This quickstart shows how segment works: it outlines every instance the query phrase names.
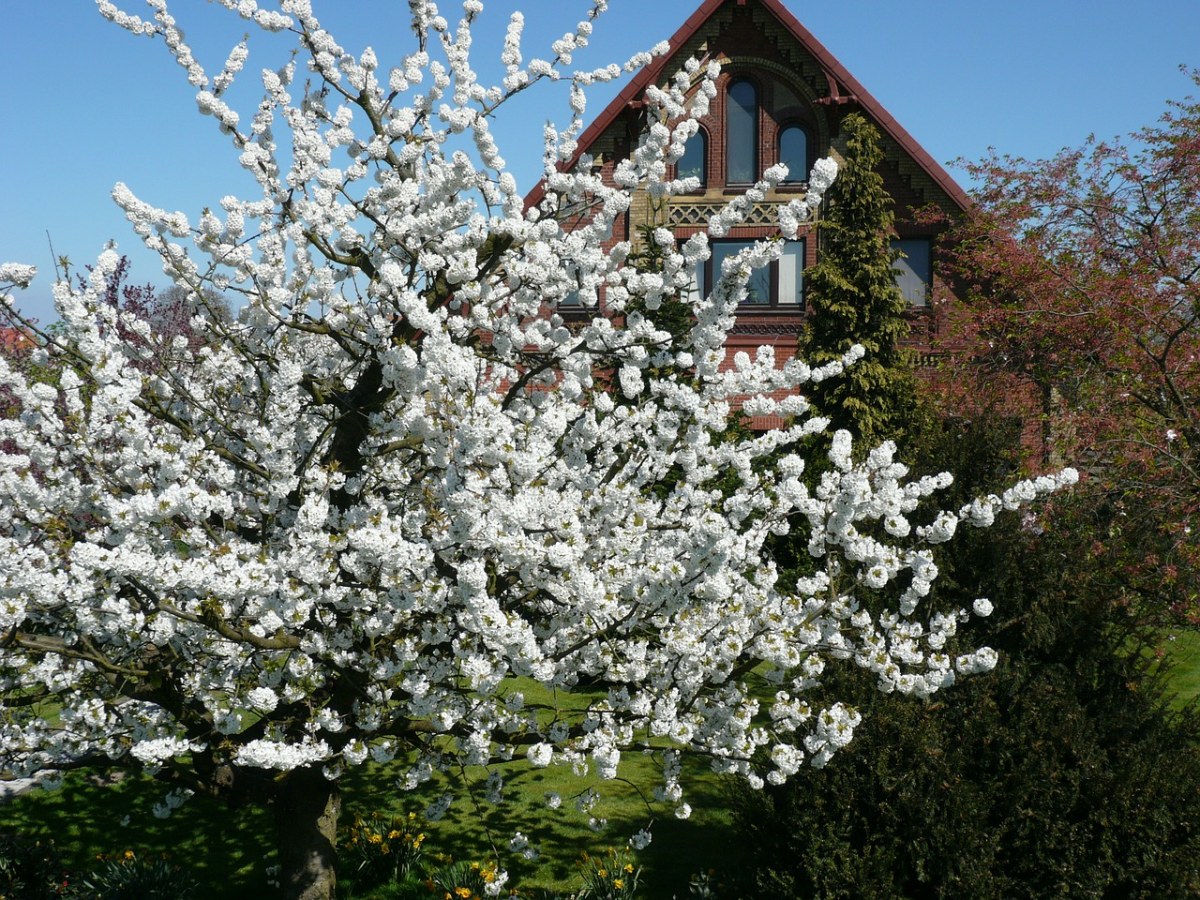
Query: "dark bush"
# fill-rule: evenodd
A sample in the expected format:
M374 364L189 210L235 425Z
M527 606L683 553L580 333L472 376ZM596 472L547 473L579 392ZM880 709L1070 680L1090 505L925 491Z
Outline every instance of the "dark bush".
M1193 709L1174 710L1152 652L1156 637L1148 611L1162 608L1136 570L1149 549L1120 531L1119 512L1084 489L1035 520L1006 520L985 531L960 533L942 559L941 595L969 608L975 597L987 596L996 604L992 617L971 624L971 639L998 649L1001 661L994 673L969 678L928 702L880 695L864 672L838 670L827 682L833 693L855 699L866 713L852 744L823 770L804 770L784 787L730 795L747 855L741 896L768 898L1178 898L1200 896L1200 718ZM945 427L935 440L962 441L966 493L984 487L1003 471L1004 443L990 426L964 430L961 424Z
M49 842L33 840L9 833L0 833L0 900L40 900L70 896L70 879L53 844Z
M122 858L102 860L81 881L81 896L96 900L189 900L196 896L196 884L178 867L161 858L146 859L127 852Z

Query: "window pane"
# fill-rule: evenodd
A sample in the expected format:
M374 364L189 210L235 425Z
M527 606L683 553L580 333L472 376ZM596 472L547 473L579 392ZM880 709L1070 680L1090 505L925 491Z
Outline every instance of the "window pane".
M931 247L929 239L902 239L892 241L892 248L901 252L903 256L894 263L897 284L906 300L913 306L927 306L932 281L931 272Z
M691 286L691 293L687 299L692 302L702 299L707 297L709 292L706 274L706 266L702 262L695 270Z
M701 187L706 186L706 134L701 130L691 137L686 144L684 153L677 164L677 178L695 177L699 179Z
M769 266L754 271L747 285L747 295L743 303L758 305L768 305L770 301L771 273Z
M787 166L790 171L785 182L792 183L803 182L807 180L809 170L808 161L807 134L804 129L799 126L789 126L781 131L779 139L779 161Z
M757 179L757 100L755 87L747 81L738 81L731 85L728 92L728 107L726 116L727 148L727 181L733 183L750 183Z
M758 269L752 273L747 286L747 296L742 302L746 304L765 305L770 303L771 269L767 267ZM746 248L752 245L753 241L719 241L712 244L712 268L714 283L720 276L724 261Z
M779 269L778 302L779 306L790 305L801 305L803 301L803 274L805 251L805 240L797 240L785 242L783 253L778 265Z

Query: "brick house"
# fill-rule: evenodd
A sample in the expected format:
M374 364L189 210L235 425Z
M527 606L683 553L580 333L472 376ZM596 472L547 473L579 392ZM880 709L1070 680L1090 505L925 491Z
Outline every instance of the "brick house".
M934 300L951 292L934 271L932 247L937 227L916 222L913 211L932 204L952 217L970 204L966 195L953 179L787 9L782 0L705 0L670 39L671 53L639 72L580 136L578 154L591 154L602 175L611 175L615 161L626 157L646 126L642 97L648 85L665 83L689 57L722 62L717 95L676 169L702 179L702 191L672 199L665 224L681 239L705 228L708 217L775 163L785 161L793 174L724 239L712 241L713 256L695 287L704 292L723 258L749 241L777 233L773 206L804 194L806 177L817 157L839 155L841 121L850 112L861 112L880 131L884 153L882 175L895 204L897 244L907 258L898 263L897 280L912 306L911 341L917 350L926 349L937 328ZM728 347L732 351L772 344L780 360L791 356L804 314L803 270L814 263L821 247L811 230L786 246L783 259L755 277ZM649 204L643 195L613 230L612 241L636 240L638 225L649 221ZM540 186L527 199L531 204L540 200Z

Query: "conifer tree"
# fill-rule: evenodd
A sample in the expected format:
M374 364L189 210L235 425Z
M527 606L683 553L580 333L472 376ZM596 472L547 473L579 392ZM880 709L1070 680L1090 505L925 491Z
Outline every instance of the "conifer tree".
M863 448L872 446L884 437L901 438L914 413L913 379L898 341L907 333L906 302L896 284L890 240L894 233L892 203L877 169L882 156L877 130L859 113L845 117L841 127L845 138L845 160L834 189L827 196L828 210L819 227L820 259L806 274L809 314L799 341L799 355L815 364L837 358L855 344L862 344L867 355L842 378L813 385L809 397L820 413L832 417L832 427L849 429Z

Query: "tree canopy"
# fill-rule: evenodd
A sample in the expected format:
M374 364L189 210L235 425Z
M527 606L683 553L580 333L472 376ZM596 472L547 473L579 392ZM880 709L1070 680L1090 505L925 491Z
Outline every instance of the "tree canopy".
M1192 527L1200 502L1197 457L1200 399L1200 103L1191 97L1172 103L1158 122L1122 140L1090 140L1049 160L1032 161L996 154L967 168L980 185L977 206L946 245L948 257L971 297L950 340L969 349L955 375L957 401L970 394L986 395L988 382L1002 384L1012 397L1028 397L1023 414L1044 417L1048 453L1077 460L1134 527L1156 533L1161 539L1145 574L1173 590L1170 605L1187 616L1196 614L1195 572L1200 559Z

